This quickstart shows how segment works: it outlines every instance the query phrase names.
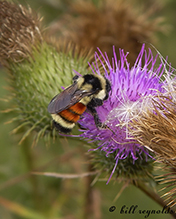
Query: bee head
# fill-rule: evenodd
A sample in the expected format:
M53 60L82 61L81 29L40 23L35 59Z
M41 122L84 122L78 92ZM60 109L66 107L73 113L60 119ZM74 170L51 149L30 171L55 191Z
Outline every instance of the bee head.
M72 78L73 83L76 83L79 77L80 76L76 75Z

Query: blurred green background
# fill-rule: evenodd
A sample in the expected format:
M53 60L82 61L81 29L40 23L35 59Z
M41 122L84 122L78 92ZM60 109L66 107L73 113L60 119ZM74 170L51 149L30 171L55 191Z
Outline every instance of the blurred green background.
M30 175L29 172L33 170L48 172L65 173L80 173L88 171L88 164L86 161L88 154L85 155L86 147L82 147L83 142L79 142L75 139L70 139L62 138L49 146L45 146L44 142L40 140L37 146L31 148L33 137L32 135L20 145L18 143L22 134L20 132L14 136L9 133L16 127L15 123L4 124L13 118L14 114L10 113L6 114L0 113L0 207L0 218L5 219L39 218L56 219L74 219L85 218L83 211L89 204L85 203L90 201L87 193L91 193L94 197L94 203L92 203L96 217L104 219L109 218L113 219L138 218L147 218L145 214L120 214L120 210L124 204L130 208L131 205L138 205L138 210L161 210L161 207L143 193L133 186L129 186L124 190L119 198L114 203L114 199L121 189L123 184L116 182L110 182L107 186L105 181L100 181L95 183L92 188L88 188L90 178L87 177L78 179L60 179L52 177ZM175 53L176 39L176 0L161 0L157 3L161 5L161 9L154 16L163 16L165 19L165 23L169 25L169 32L166 34L157 34L158 42L156 47L164 57L168 56L168 62L171 62L172 66L176 67ZM28 4L35 10L41 14L44 18L43 22L46 27L52 22L57 19L67 10L70 1L52 0L21 0L20 3L24 5ZM0 98L5 98L9 91L6 90L8 83L6 79L6 73L2 68L0 71ZM172 217L169 215L154 214L147 217L151 219L161 218L166 219ZM138 5L147 7L151 1L139 0ZM8 102L0 102L1 110L8 109ZM109 212L110 206L116 206L115 212Z

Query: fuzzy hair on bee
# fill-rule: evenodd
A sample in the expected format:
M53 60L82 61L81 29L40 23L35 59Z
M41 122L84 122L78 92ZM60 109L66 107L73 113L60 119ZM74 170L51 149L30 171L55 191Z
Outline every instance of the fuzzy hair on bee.
M95 123L98 128L103 127L103 125L100 120L96 111L96 107L103 105L103 101L109 97L109 93L111 89L110 81L103 76L96 74L87 74L81 77L77 75L73 77L73 84L68 87L52 99L48 106L48 112L52 115L54 125L58 131L65 133L70 133L82 114L84 113L86 109L90 111L94 118Z

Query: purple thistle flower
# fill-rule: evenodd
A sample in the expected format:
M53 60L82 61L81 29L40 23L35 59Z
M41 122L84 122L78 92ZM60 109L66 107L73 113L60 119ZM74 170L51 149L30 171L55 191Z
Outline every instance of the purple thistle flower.
M109 129L98 129L95 124L93 116L87 111L83 114L83 117L78 121L82 128L80 136L90 142L98 142L98 147L90 150L103 150L107 156L112 153L116 153L113 171L107 183L108 183L117 166L119 159L124 159L131 155L134 161L137 160L141 153L145 152L146 156L150 156L147 149L134 142L128 132L129 122L137 116L138 116L147 108L151 106L150 98L159 91L162 92L163 83L161 83L161 76L164 70L161 63L155 70L155 65L157 56L154 58L150 49L148 55L145 49L145 45L143 45L138 57L133 67L130 68L127 58L128 54L124 54L124 50L120 50L120 59L118 62L114 47L113 50L114 56L111 64L105 52L104 56L99 49L102 58L95 52L95 60L99 60L104 70L104 74L111 84L111 91L108 98L103 105L96 108L99 117L104 124L106 124ZM101 74L97 61L91 65L93 73Z

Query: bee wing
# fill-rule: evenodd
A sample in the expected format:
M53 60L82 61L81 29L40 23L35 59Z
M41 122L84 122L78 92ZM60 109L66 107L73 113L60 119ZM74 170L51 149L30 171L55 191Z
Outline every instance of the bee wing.
M77 84L78 83L75 83L73 84L67 88L57 95L52 99L48 106L48 112L52 114L53 113L57 113L62 111L67 108L68 108L69 105L71 100L72 99L75 92L78 89Z
M59 94L54 97L51 101L48 106L48 112L52 114L58 113L66 109L80 101L83 97L87 96L92 94L93 93L89 91L89 92L83 90L79 90L77 84L78 83L75 83L73 84L64 90Z

